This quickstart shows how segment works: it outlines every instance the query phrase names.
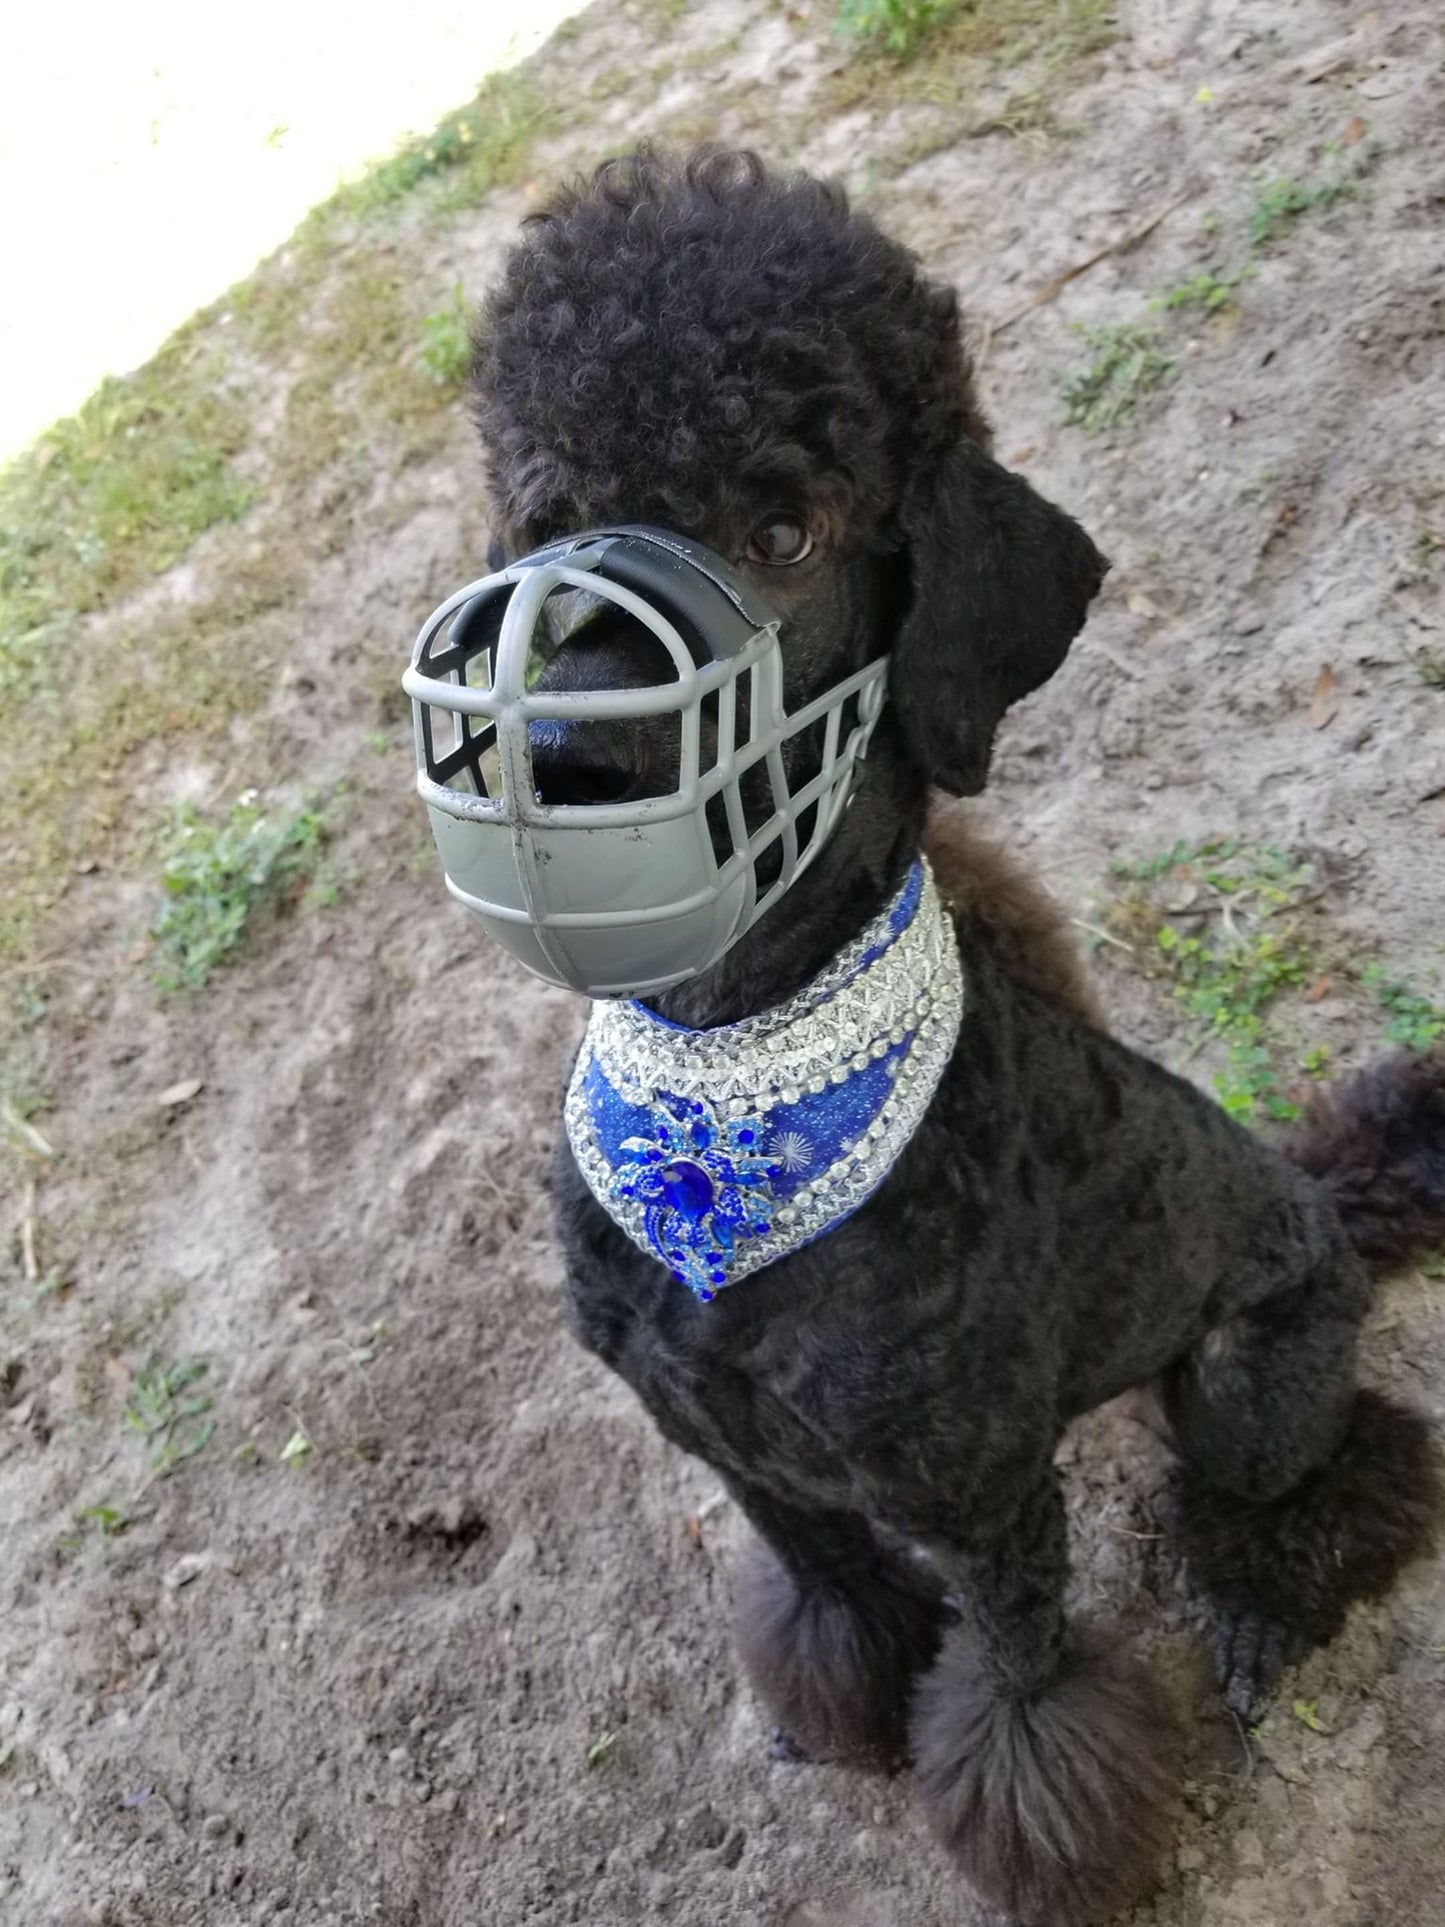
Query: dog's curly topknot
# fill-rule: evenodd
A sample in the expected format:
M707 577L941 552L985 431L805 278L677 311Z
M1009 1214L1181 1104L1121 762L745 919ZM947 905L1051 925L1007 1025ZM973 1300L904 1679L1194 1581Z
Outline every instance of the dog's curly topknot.
M687 528L717 505L720 482L742 497L765 487L803 491L811 508L836 520L875 521L899 500L908 470L967 437L986 448L989 432L973 401L953 291L927 281L913 255L850 208L841 187L802 177L780 178L751 153L704 148L681 160L645 146L565 189L535 215L480 317L473 366L476 414L490 457L493 500L508 531L531 540L624 515Z

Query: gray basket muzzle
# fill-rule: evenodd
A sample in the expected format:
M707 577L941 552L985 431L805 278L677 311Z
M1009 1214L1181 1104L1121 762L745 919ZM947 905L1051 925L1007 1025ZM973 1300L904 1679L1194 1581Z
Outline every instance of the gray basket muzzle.
M657 528L592 531L536 552L454 594L424 623L402 683L413 703L419 792L426 804L450 891L534 974L599 998L653 993L708 970L784 893L824 846L850 800L886 691L887 657L876 659L791 715L785 712L778 615L726 562L702 546ZM675 787L616 802L548 802L534 770L534 753L549 724L628 725L667 717L680 745ZM581 600L593 608L610 603L643 626L667 654L673 679L642 688L549 689L544 664L557 653L555 612ZM807 730L818 738L790 760L808 765L790 788L784 746Z

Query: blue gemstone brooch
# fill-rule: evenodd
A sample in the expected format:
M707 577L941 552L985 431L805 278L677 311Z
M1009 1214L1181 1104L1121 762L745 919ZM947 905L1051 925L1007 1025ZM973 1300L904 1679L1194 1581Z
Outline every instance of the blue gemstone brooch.
M573 1152L593 1194L635 1242L662 1262L701 1300L821 1236L856 1210L886 1177L928 1107L955 1043L963 1005L963 983L955 936L925 863L919 860L891 904L815 979L782 1006L731 1026L696 1032L671 1024L637 1002L595 1002L568 1092L564 1114Z

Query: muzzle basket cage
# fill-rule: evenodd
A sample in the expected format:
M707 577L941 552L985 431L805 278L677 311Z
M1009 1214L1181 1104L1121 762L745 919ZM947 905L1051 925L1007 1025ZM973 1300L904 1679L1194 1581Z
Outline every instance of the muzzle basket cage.
M778 617L719 556L663 530L602 531L545 549L460 590L423 624L403 686L413 701L419 792L428 807L451 891L538 974L595 996L632 995L662 988L706 970L782 895L823 846L845 809L884 698L888 660L878 658L790 715L785 711ZM678 729L677 782L668 792L603 802L548 802L533 769L535 724L617 724L671 716ZM552 598L580 596L613 605L647 629L667 653L674 680L642 688L549 690L535 670Z

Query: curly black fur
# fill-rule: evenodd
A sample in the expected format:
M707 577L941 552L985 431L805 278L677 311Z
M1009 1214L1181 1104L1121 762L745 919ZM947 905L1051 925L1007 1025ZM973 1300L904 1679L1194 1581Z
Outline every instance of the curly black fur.
M1077 1927L1106 1920L1139 1896L1156 1870L1169 1841L1169 1807L1178 1787L1183 1742L1178 1715L1149 1672L1116 1648L1074 1645L1047 1686L1025 1695L1011 1694L992 1681L974 1644L961 1632L951 1636L936 1667L920 1687L912 1726L922 1802L931 1828L985 1900L1035 1927Z
M735 1633L739 1652L754 1687L781 1726L813 1757L886 1768L900 1760L906 1748L905 1713L914 1679L934 1660L943 1631L942 1592L936 1581L881 1556L864 1573L801 1581L763 1542L752 1543L738 1573Z
M1333 1090L1317 1094L1307 1118L1287 1147L1292 1160L1323 1183L1332 1195L1353 1244L1375 1276L1387 1275L1445 1247L1445 1051L1417 1057L1398 1055L1366 1069Z
M841 188L815 180L776 181L751 154L702 151L682 167L646 146L560 193L534 217L483 311L474 358L477 419L490 457L493 501L509 534L525 544L618 518L692 527L758 485L802 488L842 520L893 516L918 464L930 467L968 440L989 445L958 346L956 297L920 276L910 255L849 209Z
M923 1693L915 1730L933 1820L984 1892L1055 1927L1124 1902L1153 1863L1170 1776L1162 1704L1138 1675L1077 1653L1064 1617L1067 1541L1052 1455L1068 1420L1144 1379L1162 1382L1189 1481L1181 1529L1206 1587L1236 1572L1274 1577L1240 1594L1324 1638L1351 1596L1372 1596L1420 1535L1434 1489L1403 1420L1392 1431L1393 1526L1381 1528L1360 1442L1375 1406L1351 1404L1368 1281L1345 1224L1373 1257L1402 1198L1419 1217L1433 1182L1408 1133L1433 1113L1423 1085L1408 1102L1357 1103L1350 1131L1315 1130L1292 1164L1252 1138L1193 1087L1104 1035L1045 903L966 843L949 860L948 890L967 986L964 1022L937 1095L907 1150L869 1202L827 1236L701 1306L601 1210L561 1141L554 1184L573 1331L632 1384L666 1437L718 1467L777 1562L745 1590L742 1639L762 1692L809 1739L886 1753L899 1730L908 1685L938 1632L928 1593L878 1554L878 1532L921 1546L965 1616ZM1107 565L1077 523L991 459L951 295L829 186L770 175L753 156L705 153L680 164L645 150L567 191L530 223L481 322L476 394L500 522L516 545L615 521L662 521L754 569L780 612L787 700L802 701L888 650L891 688L854 804L816 862L714 970L656 1000L664 1016L695 1027L728 1023L783 1000L883 905L921 846L930 785L977 791L1002 713L1058 669ZM639 676L633 638L606 630L548 665L560 686ZM796 569L755 565L748 532L783 510L808 525L815 547ZM1319 1575L1356 1530L1328 1597L1285 1595L1271 1553L1284 1518L1295 1558Z

